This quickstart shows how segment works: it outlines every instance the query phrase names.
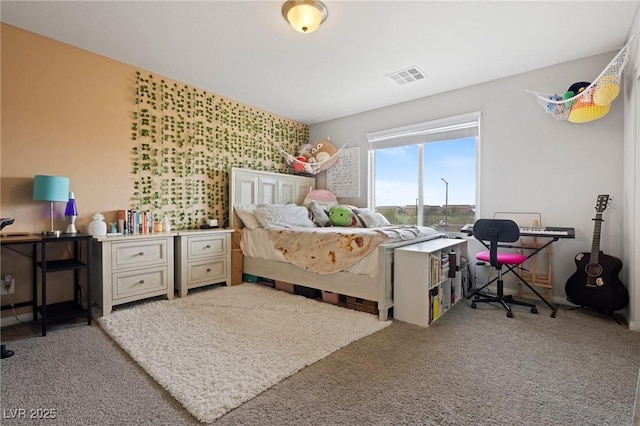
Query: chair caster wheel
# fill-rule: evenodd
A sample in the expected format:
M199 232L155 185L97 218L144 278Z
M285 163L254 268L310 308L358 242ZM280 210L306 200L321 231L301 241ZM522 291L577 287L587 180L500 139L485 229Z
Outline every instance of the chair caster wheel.
M538 313L538 311L536 307L532 307L534 308L531 308L531 313L536 314Z
M471 308L476 309L476 307L477 307L475 302L472 302L471 304Z
M506 315L508 318L513 318L513 313L510 311L508 311Z

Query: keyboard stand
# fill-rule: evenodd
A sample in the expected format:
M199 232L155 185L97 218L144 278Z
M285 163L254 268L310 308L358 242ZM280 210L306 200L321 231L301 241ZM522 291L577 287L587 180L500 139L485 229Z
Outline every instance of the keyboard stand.
M511 272L546 304L552 311L551 317L555 319L559 304L552 304L548 301L534 288L515 271L516 265L502 265L504 266L508 266L506 271L502 275ZM499 245L500 248L506 248L525 249L533 251L526 257L529 259L534 256L560 238L561 237L550 237L551 238L547 243L542 245L539 247L526 247L514 245ZM468 296L467 299L470 299L487 287L498 280L497 276ZM489 248L487 245L483 243L488 250Z

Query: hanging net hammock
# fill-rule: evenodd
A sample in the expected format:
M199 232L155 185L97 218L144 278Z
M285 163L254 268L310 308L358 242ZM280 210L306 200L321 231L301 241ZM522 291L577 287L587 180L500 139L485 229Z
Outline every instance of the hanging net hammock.
M630 45L635 35L633 35L627 43L593 82L582 82L574 83L563 95L544 93L529 90L525 92L535 95L539 104L556 119L577 123L585 123L603 117L610 111L612 102L619 95L622 72L628 60Z
M272 142L282 154L286 163L294 169L298 173L314 175L329 168L334 165L338 158L339 153L348 145L348 142L338 149L333 145L327 136L327 138L312 145L308 144L302 147L296 157L284 150L278 143Z

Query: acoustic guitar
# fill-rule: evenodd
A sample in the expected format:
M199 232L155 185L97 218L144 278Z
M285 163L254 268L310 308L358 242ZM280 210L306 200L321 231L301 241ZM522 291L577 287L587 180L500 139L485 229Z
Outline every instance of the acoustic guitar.
M577 253L575 260L577 271L566 281L565 290L568 301L579 306L586 307L601 311L612 313L617 310L623 309L628 304L629 298L627 290L618 277L622 264L620 259L603 253L600 249L601 225L603 221L602 216L607 207L609 200L609 195L598 195L596 206L596 213L591 252Z

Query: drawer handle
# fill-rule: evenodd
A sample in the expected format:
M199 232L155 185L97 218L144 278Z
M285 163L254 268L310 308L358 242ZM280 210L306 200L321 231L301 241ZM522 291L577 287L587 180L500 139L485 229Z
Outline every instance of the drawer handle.
M209 245L207 245L203 248L208 249L212 247Z
M208 268L207 267L206 272L211 272L211 270L212 269Z
M142 279L137 283L140 284L144 284L145 281Z
M139 252L138 255L140 256L144 256L144 252Z

